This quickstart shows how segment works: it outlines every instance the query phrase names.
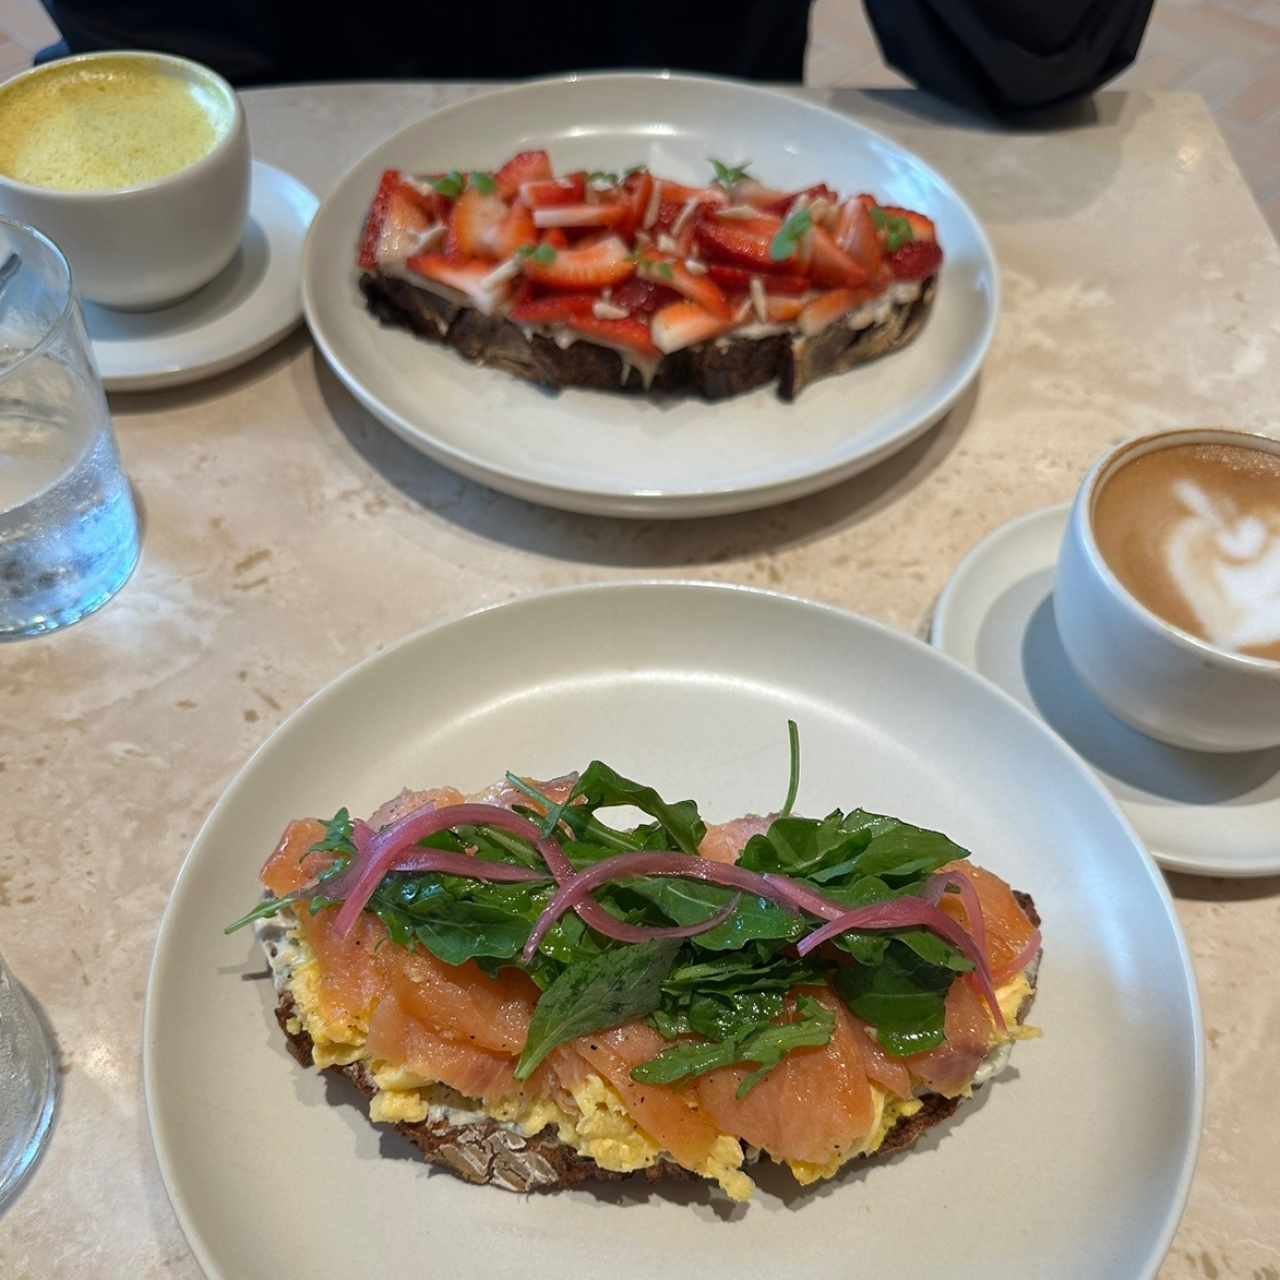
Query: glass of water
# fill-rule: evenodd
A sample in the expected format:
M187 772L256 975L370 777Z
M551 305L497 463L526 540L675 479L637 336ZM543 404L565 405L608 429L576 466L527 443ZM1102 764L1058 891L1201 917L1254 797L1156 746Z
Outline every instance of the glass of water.
M42 1146L52 1120L56 1094L56 1061L44 1027L25 993L8 972L0 956L0 1209L15 1191Z
M138 560L139 524L130 489L122 470L104 394L92 357L67 262L58 248L39 231L0 218L0 641L35 635L73 623L101 607L124 585Z

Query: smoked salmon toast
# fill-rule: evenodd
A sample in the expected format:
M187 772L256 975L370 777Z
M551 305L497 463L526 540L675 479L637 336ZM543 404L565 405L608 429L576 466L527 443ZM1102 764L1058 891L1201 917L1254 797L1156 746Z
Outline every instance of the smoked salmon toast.
M618 391L695 393L714 400L776 381L781 398L791 400L814 379L840 373L908 344L923 326L933 303L943 254L932 219L864 193L842 196L823 182L791 192L766 186L741 167L711 161L714 177L704 187L678 183L640 166L618 173L575 171L556 176L546 150L522 152L494 172L415 174L387 169L373 197L356 253L361 287L371 313L478 362L553 388L572 386Z
M942 834L859 809L809 819L791 814L799 768L794 736L792 784L779 813L707 826L692 800L672 802L596 760L582 772L542 784L515 776L472 798L452 788L403 793L362 822L341 809L330 821L292 821L261 872L267 897L231 930L254 921L276 978L278 1023L301 1064L344 1073L370 1099L371 1121L396 1125L431 1160L472 1181L524 1192L631 1174L709 1178L735 1201L751 1197L753 1162L766 1157L787 1166L802 1185L833 1176L851 1160L907 1147L1001 1069L1013 1041L1038 1034L1023 1023L1033 997L1041 949L1036 907ZM639 826L612 825L602 815L621 806L642 812Z

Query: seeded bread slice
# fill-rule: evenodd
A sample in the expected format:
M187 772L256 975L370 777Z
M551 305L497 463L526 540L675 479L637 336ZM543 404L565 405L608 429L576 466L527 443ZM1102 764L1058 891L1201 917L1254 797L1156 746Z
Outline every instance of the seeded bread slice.
M398 1123L394 1127L419 1149L427 1162L443 1167L468 1182L521 1192L563 1189L591 1181L614 1181L638 1177L654 1182L666 1179L689 1180L698 1176L667 1160L631 1174L602 1170L594 1161L560 1142L551 1129L527 1138L502 1123L483 1115L475 1101L456 1095L454 1114L466 1114L466 1120L428 1118L420 1123ZM855 1160L873 1159L909 1148L930 1129L952 1116L964 1099L925 1094L921 1111L898 1120L876 1152ZM294 998L287 988L280 990L275 1015L293 1056L304 1068L313 1066L312 1040L304 1029L296 1029ZM360 1062L326 1068L345 1077L369 1099L378 1090L366 1063ZM282 930L265 928L258 933L273 970L277 968ZM1034 999L1039 956L1027 972L1033 989L1017 1013L1017 1022L1023 1022ZM1030 895L1015 891L1015 897L1034 925L1041 921Z
M791 401L812 381L846 371L908 345L924 326L936 295L937 277L926 279L916 300L890 304L884 320L858 328L838 320L812 338L788 331L756 338L729 337L707 342L662 357L649 387L638 369L625 363L616 351L581 338L564 347L542 333L526 331L504 318L487 316L398 278L366 273L359 283L370 311L385 324L406 328L421 337L453 348L466 359L554 389L569 387L643 393L649 390L700 395L708 400L720 400L776 381L781 399Z

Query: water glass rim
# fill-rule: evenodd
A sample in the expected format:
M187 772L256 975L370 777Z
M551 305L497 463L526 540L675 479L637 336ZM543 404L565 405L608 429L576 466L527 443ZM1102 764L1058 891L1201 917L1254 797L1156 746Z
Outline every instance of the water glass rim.
M38 356L64 327L73 308L76 296L70 264L60 247L47 235L34 226L0 215L0 227L8 228L36 242L49 250L60 271L60 285L63 292L62 305L38 341L10 364L0 369L1 382L32 358ZM3 309L3 296L0 294L0 313Z

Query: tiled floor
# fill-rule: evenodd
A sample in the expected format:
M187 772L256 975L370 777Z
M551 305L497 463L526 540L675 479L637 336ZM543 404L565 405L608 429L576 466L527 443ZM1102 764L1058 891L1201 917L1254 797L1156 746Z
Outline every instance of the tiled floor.
M1115 84L1196 91L1204 95L1273 229L1280 235L1280 0L1158 0L1137 63ZM810 83L876 87L902 84L901 78L884 66L858 0L816 0L807 73ZM56 32L36 0L0 0L0 79L28 64L32 53L55 38Z

